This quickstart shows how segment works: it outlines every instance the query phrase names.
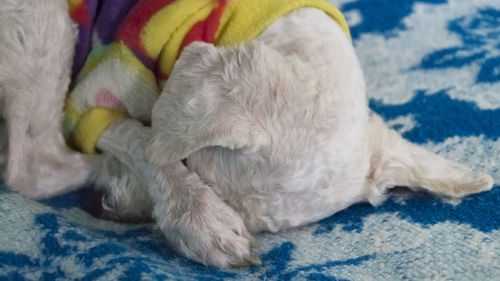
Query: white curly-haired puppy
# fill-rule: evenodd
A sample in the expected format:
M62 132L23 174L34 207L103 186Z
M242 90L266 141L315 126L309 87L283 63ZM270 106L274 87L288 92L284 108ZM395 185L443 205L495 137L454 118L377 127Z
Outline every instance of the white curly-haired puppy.
M375 205L384 201L387 188L402 186L455 198L490 189L494 183L491 177L442 158L406 141L368 109L363 74L342 18L332 18L322 0L235 0L231 1L195 0L176 0L172 5L183 3L212 5L198 22L216 19L226 23L214 36L231 30L232 21L244 14L244 21L251 21L261 7L245 8L252 12L242 13L235 2L284 5L292 2L301 4L282 11L270 20L263 18L258 33L238 44L211 44L196 42L188 45L179 56L172 71L167 63L171 49L156 54L160 67L149 67L155 75L163 66L169 75L157 83L160 96L148 96L149 88L131 70L111 64L98 67L97 79L83 87L86 78L70 80L78 38L86 35L71 19L83 20L86 10L73 10L75 17L71 18L68 10L84 0L52 0L2 0L0 4L0 99L6 148L0 158L5 167L5 179L10 188L32 198L53 196L90 183L104 190L103 204L107 214L122 220L139 220L152 216L171 247L186 257L204 264L222 267L260 263L251 253L252 233L267 230L273 232L317 221L358 202L367 201ZM102 131L94 141L99 154L85 154L68 149L62 131L65 99L69 88L75 94L73 107L84 111L93 106L123 110L102 127ZM137 32L137 25L122 29L122 45L135 34L153 42L172 35L162 29ZM133 45L130 50L118 48L123 56L155 49ZM173 1L122 0L144 6ZM110 92L89 93L100 83L109 84ZM95 127L79 130L80 136L89 137ZM197 37L195 23L193 19L191 36ZM119 1L100 1L99 10L107 4ZM126 100L136 92L142 93L138 98ZM104 19L111 20L118 18L115 14ZM234 14L227 16L223 6Z

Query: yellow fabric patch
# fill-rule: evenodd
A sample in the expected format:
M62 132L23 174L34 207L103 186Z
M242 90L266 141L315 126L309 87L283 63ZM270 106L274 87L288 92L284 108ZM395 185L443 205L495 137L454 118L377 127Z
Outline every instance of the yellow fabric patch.
M187 34L196 23L205 20L216 6L215 1L211 1L202 7L198 10L194 12L187 18L184 21L171 35L169 39L166 43L159 60L159 65L161 72L169 76L174 66L179 54L180 48L184 39Z
M84 153L92 154L96 152L96 145L99 137L109 126L113 122L118 119L126 116L125 112L106 108L94 107L83 114L74 129L72 136L72 141L77 149Z
M70 11L72 11L76 8L75 7L82 4L83 0L67 0L67 2L70 8Z
M68 142L70 142L72 132L75 125L78 121L81 115L81 111L78 111L70 97L71 96L68 96L65 101L64 110L65 116L63 124L63 134L65 138ZM71 145L71 143L68 143L69 144Z
M74 104L70 98L67 98L65 102L65 120L67 120L71 122L76 122L81 115L82 114L78 111L74 105Z
M216 33L215 42L216 45L227 46L244 43L260 35L265 29L279 18L296 9L306 7L311 7L321 9L335 20L350 39L350 32L346 21L341 12L334 6L323 0L233 0L226 9L221 19L220 25Z
M343 16L339 10L324 0L232 0L224 10L215 37L214 45L227 46L235 45L247 42L258 36L271 24L293 10L304 7L312 7L322 10L338 23L350 39L349 29ZM140 37L141 42L145 49L147 56L158 62L159 70L164 74L169 75L177 59L179 50L186 35L196 23L205 20L217 5L217 0L177 0L166 6L153 15L141 32ZM80 150L85 153L95 153L98 138L114 120L127 116L124 112L118 110L96 107L83 110L69 98L66 103L65 131L71 132L70 141ZM86 79L92 79L92 72L104 62L111 60L117 60L135 73L144 84L152 86L157 93L161 92L155 74L146 67L127 46L120 41L107 46L94 46L77 80ZM71 9L81 4L84 0L67 0Z
M162 9L152 16L141 33L141 41L149 57L156 60L168 41L172 40L173 35L184 37L185 34L181 34L175 31L186 24L186 19L200 11L205 12L206 8L215 6L215 0L183 0L181 1L175 1ZM188 27L187 33L194 23L193 23ZM183 38L179 39L182 41ZM207 14L205 18L209 15Z

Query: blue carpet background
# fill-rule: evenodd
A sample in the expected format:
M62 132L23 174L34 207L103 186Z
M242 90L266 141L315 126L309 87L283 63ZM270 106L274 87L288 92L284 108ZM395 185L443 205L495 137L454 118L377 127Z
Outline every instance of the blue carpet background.
M151 225L127 225L95 219L86 212L89 198L85 190L41 202L32 201L10 192L4 187L0 188L0 280L222 280L498 280L500 273L500 190L497 185L492 191L471 196L452 205L423 194L409 194L403 191L379 207L359 204L312 225L276 234L258 234L259 247L256 251L264 265L254 268L223 271L199 265L174 254L166 248L160 235L153 230ZM351 26L354 43L365 72L371 108L380 114L406 138L446 157L492 174L498 185L500 178L500 0L345 0L333 1L345 14Z

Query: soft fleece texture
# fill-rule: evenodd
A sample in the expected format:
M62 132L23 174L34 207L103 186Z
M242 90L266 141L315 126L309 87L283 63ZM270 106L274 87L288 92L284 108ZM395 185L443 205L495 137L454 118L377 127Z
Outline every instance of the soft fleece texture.
M166 248L162 238L148 225L127 225L95 219L87 212L89 197L85 190L42 202L31 201L0 187L0 280L165 280L373 280L497 280L500 273L500 127L500 2L496 0L398 0L331 1L343 11L350 23L354 43L366 74L371 107L410 140L446 157L492 174L497 184L492 191L467 197L456 205L448 204L427 195L398 192L396 196L377 208L364 204L356 205L318 223L278 234L258 234L257 254L263 261L263 266L245 269L224 271L199 265L174 254Z
M239 0L235 1L215 0L68 0L70 14L79 27L79 36L74 57L72 86L69 92L65 107L66 114L63 126L68 143L80 151L86 153L96 153L96 145L101 134L117 119L127 115L143 122L150 118L152 106L168 78L179 55L184 47L195 41L201 41L221 46L232 46L250 41L257 36L277 19L296 9L303 7L314 7L322 10L338 23L349 37L349 31L346 21L338 9L323 0ZM130 82L124 84L124 76ZM116 75L109 75L111 70Z

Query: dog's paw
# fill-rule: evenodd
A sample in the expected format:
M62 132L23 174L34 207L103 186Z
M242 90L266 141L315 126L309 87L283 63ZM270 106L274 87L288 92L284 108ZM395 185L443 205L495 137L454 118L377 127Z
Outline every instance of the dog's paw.
M463 182L457 185L455 189L456 193L456 197L461 197L490 190L492 189L494 182L493 178L489 175L485 173L481 172L470 172L466 174L465 173Z
M493 178L489 175L485 173L481 172L475 172L467 169L463 169L462 174L443 180L428 182L434 184L431 192L440 195L445 198L453 199L457 199L462 198L469 195L491 190L493 186L494 182ZM428 186L432 186L429 183Z
M241 218L232 208L228 206L221 200L210 190L206 190L200 200L196 200L193 205L182 214L164 214L159 214L157 208L155 211L155 216L160 227L168 242L173 249L190 259L204 264L223 268L232 267L241 267L261 264L260 260L251 254L251 248L254 243L252 237L246 228Z
M5 178L7 186L13 191L18 192L27 197L34 199L43 199L59 195L66 192L72 191L84 185L87 181L92 171L93 167L97 167L98 159L94 157L72 152L66 152L67 148L56 147L53 152L39 151L28 151L21 157L11 157ZM62 152L56 149L65 150Z

